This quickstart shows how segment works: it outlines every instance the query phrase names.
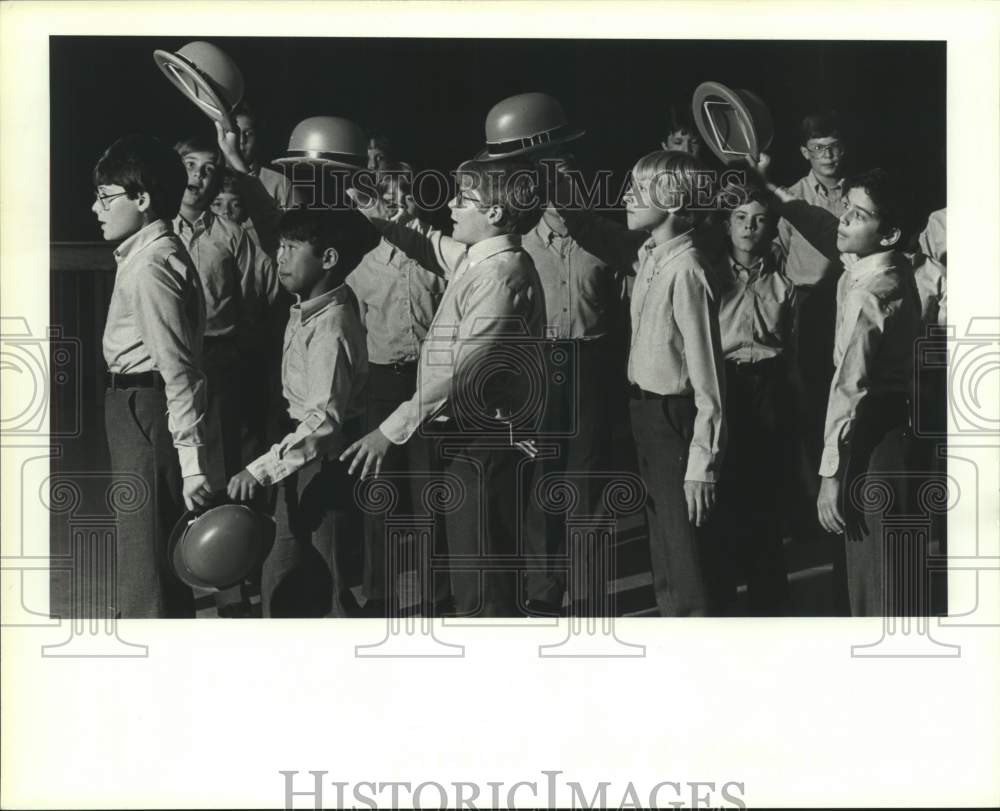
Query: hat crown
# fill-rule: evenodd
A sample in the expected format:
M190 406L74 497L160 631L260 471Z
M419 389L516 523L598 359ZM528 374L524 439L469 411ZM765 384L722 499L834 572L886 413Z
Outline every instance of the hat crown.
M488 113L485 124L485 136L488 144L495 144L527 138L568 125L567 118L561 105L555 98L544 93L532 92L509 97L495 104Z
M288 151L302 151L345 154L355 156L364 163L367 158L367 140L360 126L346 118L327 116L318 116L305 119L295 126L290 136L288 146Z
M242 100L244 92L244 81L241 71L233 59L221 49L211 43L203 41L195 41L187 44L177 51L177 55L189 62L214 84L224 101L232 108Z
M186 582L206 587L225 588L238 582L250 572L266 548L273 542L274 532L273 522L244 505L230 504L213 508L194 519L184 531L174 551L174 560L178 575Z

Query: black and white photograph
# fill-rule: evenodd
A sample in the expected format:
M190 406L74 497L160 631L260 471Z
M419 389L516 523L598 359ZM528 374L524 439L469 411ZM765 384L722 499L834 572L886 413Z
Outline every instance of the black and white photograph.
M33 5L6 20L34 43L27 94L5 60L3 128L34 127L3 152L4 257L4 634L33 660L38 703L79 666L123 692L99 739L116 740L90 789L81 765L49 792L12 782L4 807L615 807L880 806L916 802L992 805L1000 788L979 766L1000 752L993 711L946 720L941 678L973 701L996 668L1000 560L995 528L1000 369L995 194L997 167L997 15L972 2L932 33L943 6L888 4L866 22L858 5L837 24L794 6L787 37L732 5L660 4L521 3L249 4L93 4L93 17ZM958 736L975 779L951 796L935 749ZM829 736L823 747L858 746L864 769L809 760L798 747ZM21 765L40 742L12 757L31 719L25 704L5 720L4 764ZM172 758L178 774L144 796L134 794L151 758ZM66 697L76 735L101 725L109 696L83 709ZM25 167L37 155L29 217L14 218ZM896 726L863 742L843 712L877 726L876 708ZM921 751L903 768L888 749L923 717L907 744ZM27 672L5 680L5 706L17 700ZM960 263L950 299L947 272L951 242ZM214 771L197 757L209 747L225 752ZM907 768L934 784L915 794ZM827 793L807 787L819 778L843 784ZM901 678L914 693L891 696Z

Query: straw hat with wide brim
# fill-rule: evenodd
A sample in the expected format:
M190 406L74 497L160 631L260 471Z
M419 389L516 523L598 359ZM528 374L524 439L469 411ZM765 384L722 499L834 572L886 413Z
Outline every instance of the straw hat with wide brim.
M154 61L167 77L188 99L213 120L221 123L226 130L236 131L231 117L232 111L242 100L244 92L244 79L238 66L223 50L208 42L196 41L187 44L175 53L163 50L154 50Z
M301 121L292 131L285 154L271 162L285 167L303 163L330 167L351 169L366 168L368 159L368 140L360 126L349 119L331 116L316 116Z
M206 589L221 590L241 583L270 552L275 538L275 523L271 518L245 505L227 504L210 509L199 515L188 511L175 525L168 542L168 559L180 580L190 586Z
M569 124L561 104L553 97L545 93L531 92L508 97L494 105L487 115L485 123L486 146L475 156L476 160L499 160L534 154L549 147L578 139L584 135L585 131Z
M704 82L695 90L692 107L695 122L705 142L717 157L725 163L739 163L748 155L757 160L761 152L770 146L774 134L772 117L765 103L753 92L743 89L733 90L717 82Z

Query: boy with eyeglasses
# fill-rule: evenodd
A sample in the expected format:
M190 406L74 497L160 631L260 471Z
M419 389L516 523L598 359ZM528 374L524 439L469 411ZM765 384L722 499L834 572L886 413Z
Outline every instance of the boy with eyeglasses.
M114 142L92 170L97 196L92 207L106 241L124 240L115 251L117 270L103 338L103 353L108 370L104 409L112 471L143 483L142 499L116 515L115 592L109 595L114 615L121 618L194 617L193 593L166 566L166 547L171 530L184 511L209 506L215 492L223 488L222 467L207 410L206 378L202 368L202 345L206 308L200 279L185 248L170 227L185 188L185 173L179 157L166 145L147 137L133 136Z

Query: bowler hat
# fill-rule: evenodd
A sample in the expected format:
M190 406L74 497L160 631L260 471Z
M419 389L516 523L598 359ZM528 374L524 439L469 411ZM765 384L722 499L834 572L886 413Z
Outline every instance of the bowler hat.
M732 90L718 82L704 82L695 91L692 105L695 122L704 140L717 157L725 163L736 163L748 155L756 160L761 152L769 147L774 135L773 124L770 112L762 100L754 93L744 89Z
M242 101L244 90L244 79L238 66L226 53L213 44L202 41L193 41L174 53L163 50L154 50L154 60L170 81L188 98L212 119L221 123L226 130L236 131L230 116L232 111Z
M290 136L287 151L272 162L281 165L292 165L298 163L309 163L335 167L362 168L367 167L368 151L368 141L360 126L346 118L327 116L318 116L305 119L295 126Z
M509 97L495 104L487 115L485 123L486 146L476 156L476 160L497 160L527 154L552 145L569 142L583 136L585 132L569 124L562 106L555 98L544 93L532 92Z
M275 525L271 518L245 505L227 504L210 509L199 515L189 511L176 523L168 542L168 557L178 577L189 586L207 589L221 590L238 584L251 573L256 565L266 557L274 543Z

